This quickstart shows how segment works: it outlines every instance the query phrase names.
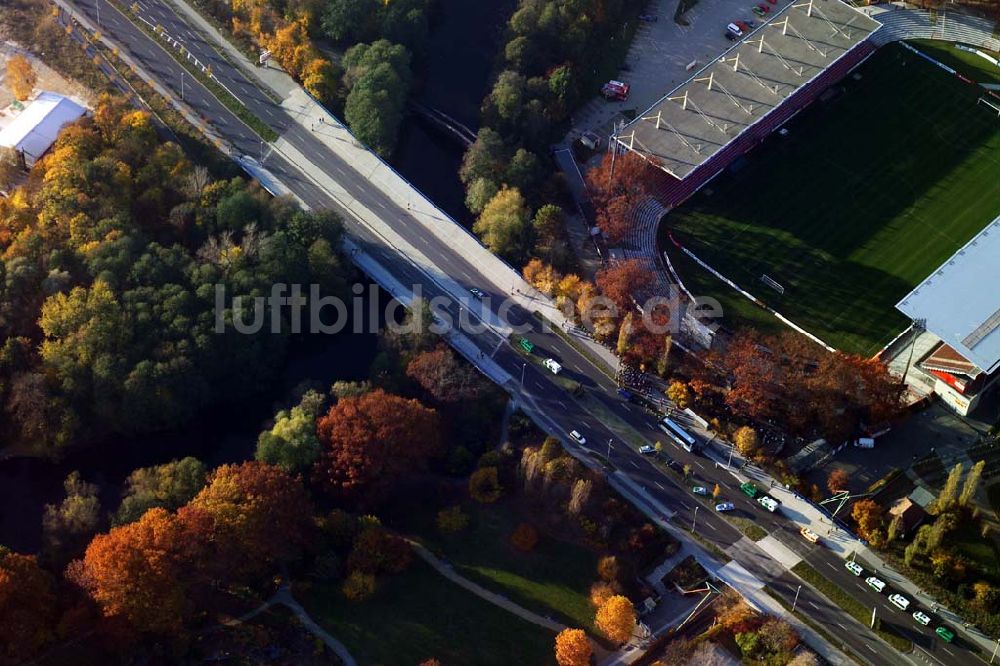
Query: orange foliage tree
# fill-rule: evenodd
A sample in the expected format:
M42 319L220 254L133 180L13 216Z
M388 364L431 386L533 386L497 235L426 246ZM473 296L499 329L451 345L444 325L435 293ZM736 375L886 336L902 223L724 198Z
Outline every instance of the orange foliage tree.
M423 465L428 458L440 452L440 444L437 412L415 400L393 395L379 389L363 395L341 398L317 424L318 435L325 450L314 468L314 478L333 493L364 505L375 503L385 498L388 491L405 473Z
M631 228L630 216L634 208L654 191L657 176L656 170L635 154L630 152L616 157L607 152L600 164L586 173L586 184L595 207L597 224L602 230L610 243L617 244L622 240Z
M392 573L399 573L407 569L412 560L412 549L407 541L400 537L390 533L382 527L374 526L366 529L358 536L347 559L347 566L348 570L371 574Z
M18 100L23 101L29 97L37 81L37 77L32 66L30 61L22 55L18 54L10 58L7 63L7 78L8 86L13 94Z
M311 502L300 480L278 467L254 461L235 465L222 465L211 474L208 483L188 505L187 510L201 511L211 518L211 539L217 551L218 562L224 571L251 576L268 571L273 564L291 559L307 541L311 524Z
M854 503L851 514L858 526L858 530L861 536L877 545L881 538L881 532L884 522L884 513L882 507L874 501L869 499L863 499Z
M39 567L35 556L16 553L0 546L0 662L20 663L32 655L50 639L53 626L55 605L54 582L50 574Z
M461 362L449 348L441 346L436 349L419 353L407 364L406 374L432 395L435 399L445 402L456 402L476 399L481 393L483 386L479 376L470 365Z
M635 310L634 300L640 299L642 291L652 285L653 277L649 270L638 260L625 260L612 263L606 268L598 272L596 276L596 284L601 293L612 301L618 309L618 317L623 317L627 313Z
M108 533L95 536L88 547L82 560L71 563L66 574L71 580L87 590L106 617L124 620L137 631L175 636L183 627L191 612L187 589L192 577L188 572L199 560L193 554L192 543L181 518L161 508L154 508L145 513L138 521L114 528Z
M580 629L567 628L560 632L555 638L555 655L558 666L589 666L592 655L592 647L584 631Z
M510 538L512 545L519 550L526 552L533 550L537 544L539 539L539 534L537 529L533 526L527 523L520 523L515 529Z
M617 643L623 643L629 640L635 629L637 620L634 606L629 599L621 595L616 595L609 598L597 611L595 621L595 626L611 640Z
M835 493L848 489L849 475L843 468L835 468L828 475L826 484L828 489L831 493Z

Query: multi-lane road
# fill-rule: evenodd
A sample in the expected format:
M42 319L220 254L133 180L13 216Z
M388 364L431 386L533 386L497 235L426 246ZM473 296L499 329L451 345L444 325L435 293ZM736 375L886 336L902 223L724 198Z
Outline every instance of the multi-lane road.
M565 375L582 383L584 398L573 397L554 382L551 374L499 339L491 329L468 337L512 377L513 389L520 391L553 427L564 433L576 428L587 437L586 451L604 457L611 440L611 464L645 489L655 502L675 513L671 519L678 525L695 525L699 536L724 550L790 605L802 582L691 493L690 487L637 452L635 438L622 438L623 427L646 442L669 441L656 427L654 417L616 395L617 384L558 334L544 331L540 322L522 307L513 307L508 316L510 323L532 328L526 335L536 346L535 353L559 360ZM466 288L481 288L489 297L481 303L470 298L463 304L451 302L445 310L457 321L460 307L496 309L505 299L509 285L493 284L469 258L428 232L423 224L320 142L290 116L256 80L217 52L200 30L163 0L138 0L139 15L164 28L202 62L211 66L216 79L240 98L246 107L315 165L321 165L352 198L378 214L405 241L422 252L438 270ZM240 153L262 159L267 169L310 207L343 210L340 203L282 155L272 152L260 138L182 68L163 47L103 0L70 0L75 9L96 23L100 1L100 30L125 48L141 67L180 97L183 84L183 99ZM899 626L918 646L911 661L953 665L968 664L971 657L959 641L949 647L886 603L886 598L867 589L843 567L843 561L830 551L802 540L794 523L764 510L739 492L734 477L707 458L669 446L668 455L693 468L696 481L710 488L718 483L741 517L752 520L869 608L875 605L882 620ZM907 660L859 622L805 585L798 594L797 608L860 659L875 664L895 665ZM431 277L364 225L351 223L352 215L344 214L354 240L402 285L422 284L425 297L449 296Z

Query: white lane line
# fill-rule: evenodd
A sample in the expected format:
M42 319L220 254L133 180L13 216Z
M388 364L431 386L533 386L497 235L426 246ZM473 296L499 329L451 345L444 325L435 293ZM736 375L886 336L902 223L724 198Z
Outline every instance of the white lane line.
M841 623L838 622L836 623L842 630L847 631L847 628Z
M825 562L826 565L835 571L837 571L837 567L828 562Z
M814 609L819 610L819 608L814 602L810 601L808 601L809 605L813 607Z
M956 655L952 650L947 647L943 645L942 644L942 649L947 652L953 656L957 656Z
M717 528L710 522L705 523L714 531L717 531Z
M654 481L655 485L662 490L666 490L664 486L657 481Z
M705 469L701 462L696 459L695 462L696 465L703 470Z
M864 643L865 647L872 652L872 653L877 654L877 651L868 644L866 643Z

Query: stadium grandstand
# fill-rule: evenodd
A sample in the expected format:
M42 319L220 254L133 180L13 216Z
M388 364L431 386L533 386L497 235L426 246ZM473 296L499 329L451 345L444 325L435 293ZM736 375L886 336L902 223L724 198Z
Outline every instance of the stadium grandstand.
M804 0L787 6L615 133L613 140L617 150L631 150L666 173L667 182L656 195L669 208L681 203L743 153L747 152L872 54L877 46L869 39L880 29L880 23L839 0Z

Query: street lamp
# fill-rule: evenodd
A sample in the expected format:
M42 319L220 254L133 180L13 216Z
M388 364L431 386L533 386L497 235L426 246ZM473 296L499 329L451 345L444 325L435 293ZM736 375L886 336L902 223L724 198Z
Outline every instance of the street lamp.
M797 600L802 586L798 585L793 602L792 609L791 607L791 612L794 613L797 604Z
M524 388L524 376L526 367L526 363L522 363L521 382L521 389L523 392Z
M696 525L697 513L699 507L695 506L692 525L692 532L695 532Z
M1000 639L997 639L997 643L994 650L989 663L992 664L997 655L998 649L1000 649Z
M733 455L735 446L734 443L731 443L731 448L727 464L727 470L731 470L731 462Z
M185 75L184 71L181 71L181 77L180 81L181 87L181 98L183 102L185 100L184 79Z
M100 28L101 23L100 14L100 0L95 0L95 5L97 16L97 23Z
M611 452L612 448L613 440L612 438L609 438L608 443L608 447L607 458L610 463L611 460Z

